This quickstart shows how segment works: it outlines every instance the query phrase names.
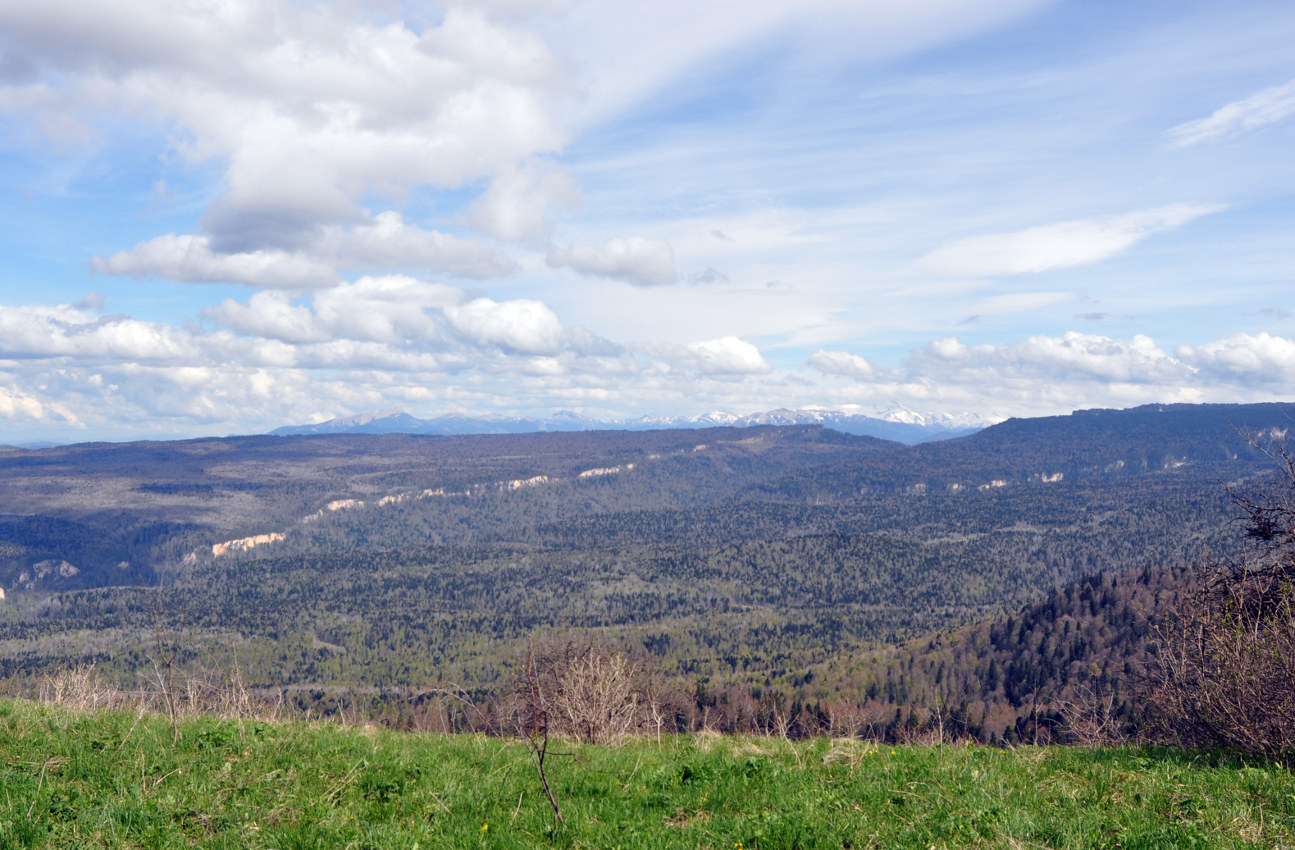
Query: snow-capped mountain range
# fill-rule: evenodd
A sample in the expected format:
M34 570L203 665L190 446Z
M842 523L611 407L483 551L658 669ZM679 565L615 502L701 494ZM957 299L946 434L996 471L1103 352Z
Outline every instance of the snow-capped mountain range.
M998 422L1000 418L970 415L922 414L897 406L871 416L859 413L821 408L781 409L744 415L719 411L685 417L644 416L636 419L598 420L570 411L560 411L546 419L490 415L448 414L430 419L419 419L397 408L332 419L315 424L280 427L270 432L275 435L333 434L340 433L399 433L433 435L487 434L598 430L651 430L658 429L817 424L850 434L876 437L911 444L963 436Z

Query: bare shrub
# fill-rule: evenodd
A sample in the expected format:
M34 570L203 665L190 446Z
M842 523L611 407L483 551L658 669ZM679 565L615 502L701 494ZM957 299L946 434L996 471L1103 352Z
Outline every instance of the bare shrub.
M1254 753L1278 754L1295 750L1295 610L1291 607L1295 596L1290 587L1257 606L1246 581L1230 582L1205 588L1187 600L1161 630L1163 638L1156 661L1158 677L1150 698L1152 728L1161 736L1188 746L1221 746Z
M620 743L637 731L644 705L636 686L634 665L622 654L603 651L589 645L569 657L557 680L558 687L553 695L553 702L560 719L560 731L586 743L605 744Z
M521 673L516 679L512 691L521 725L530 730L546 729L553 737L593 744L614 745L621 743L644 728L653 727L652 704L645 691L646 678L627 656L594 641L566 641L562 643L531 641ZM657 716L665 723L658 706Z
M170 715L173 704L176 718L198 716L214 716L226 719L274 720L279 716L282 706L282 695L272 699L257 695L246 684L241 669L236 665L229 670L199 668L196 672L178 672L172 679L173 699L158 691L155 683L141 690L124 690L108 682L93 665L80 665L43 675L37 683L36 697L39 702L81 710L160 711Z
M1152 729L1158 736L1189 746L1221 746L1252 753L1277 754L1295 751L1295 460L1283 445L1265 449L1280 470L1283 493L1263 498L1236 497L1248 543L1239 558L1200 569L1195 585L1160 629L1161 639L1148 701Z
M1128 738L1123 723L1118 715L1119 697L1113 689L1101 687L1100 683L1095 685L1082 685L1073 689L1070 700L1060 703L1063 726L1073 740L1080 745L1090 747L1118 745L1126 742Z
M844 764L848 765L852 774L857 768L866 763L868 756L877 751L877 746L874 742L851 738L833 738L830 742L828 750L824 755L822 760L825 765L830 765Z
M273 720L279 718L283 705L283 695L279 691L272 697L263 696L253 691L247 684L241 667L236 662L228 668L199 666L195 671L182 673L183 688L179 693L177 704L182 715L211 715L227 719L252 720Z
M108 683L91 664L64 669L42 676L37 686L37 700L43 703L83 710L132 710L141 704L142 694L123 691Z

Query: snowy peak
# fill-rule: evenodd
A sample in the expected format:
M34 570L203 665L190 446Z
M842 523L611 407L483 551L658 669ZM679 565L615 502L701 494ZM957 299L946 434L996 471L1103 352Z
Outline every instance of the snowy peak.
M421 433L420 429L424 422L399 409L388 409L374 412L366 412L333 419L312 425L286 426L273 430L271 434L280 435L355 433Z
M569 410L558 411L546 419L453 413L426 420L419 419L399 410L386 410L343 417L312 425L280 427L270 433L281 436L311 434L360 433L402 433L436 435L493 434L619 429L628 430L652 430L688 428L819 425L853 435L874 437L912 444L967 435L999 420L994 418L919 414L901 407L891 409L876 416L813 407L800 409L780 409L744 415L722 410L685 417L646 416L629 420L597 420Z
M964 413L960 414L950 414L946 413L930 414L919 413L899 404L895 404L877 413L876 417L885 421L908 424L927 428L966 429L979 430L1002 421L1007 417L989 415Z

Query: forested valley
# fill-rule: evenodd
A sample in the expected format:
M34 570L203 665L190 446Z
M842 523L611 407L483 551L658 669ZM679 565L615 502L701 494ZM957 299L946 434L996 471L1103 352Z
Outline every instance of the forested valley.
M1006 422L965 438L910 447L810 426L452 437L394 435L275 437L80 446L0 455L0 678L16 693L56 668L88 663L123 687L142 687L163 656L189 667L238 669L251 686L314 714L350 712L404 727L483 725L532 642L594 641L633 657L674 728L811 734L829 730L904 740L948 733L999 742L1122 733L1139 722L1130 696L1155 645L1157 617L1180 592L1189 568L1237 547L1234 493L1261 493L1276 482L1271 461L1246 441L1281 439L1291 420L1280 405L1173 405Z

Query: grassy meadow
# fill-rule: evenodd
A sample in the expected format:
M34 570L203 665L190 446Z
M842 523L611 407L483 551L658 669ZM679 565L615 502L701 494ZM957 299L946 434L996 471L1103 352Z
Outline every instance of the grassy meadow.
M640 740L618 748L553 744L545 765L565 822L556 823L527 748L521 741L474 736L441 736L317 723L187 719L176 745L166 716L105 711L89 712L19 700L0 700L0 847L221 848L442 848L578 847L591 848L1035 848L1295 848L1295 777L1283 763L1135 747L1104 749L1025 747L1010 750L964 745L892 747L854 740L790 741L710 735Z

